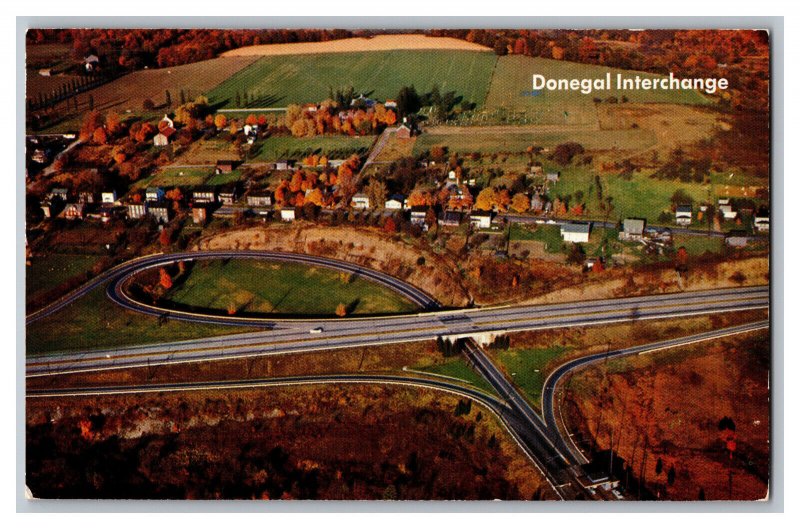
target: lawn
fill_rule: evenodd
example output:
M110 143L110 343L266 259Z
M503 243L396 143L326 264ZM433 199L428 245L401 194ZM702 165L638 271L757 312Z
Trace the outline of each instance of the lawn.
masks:
M209 177L205 182L207 185L212 186L223 185L238 181L242 178L241 171L237 169L227 173L214 174Z
M494 66L498 59L492 52L453 50L393 50L368 52L279 56L265 56L246 68L233 75L209 92L210 103L236 109L236 93L247 94L250 108L284 107L293 103L319 102L329 97L330 89L352 86L356 92L379 100L394 99L402 87L414 85L419 94L423 94L431 90L434 84L438 84L442 93L454 91L456 96L481 106L485 99Z
M599 66L516 55L509 55L498 59L486 101L484 112L479 113L491 122L508 122L562 125L597 125L597 115L594 98L606 99L613 96L621 99L624 95L631 103L667 103L703 105L711 101L695 91L635 90L627 91L613 90L583 94L578 91L532 91L532 74L541 74L548 78L599 78L611 71L613 86L618 72L629 78L637 74L644 78L658 78L662 76Z
M564 242L560 234L560 227L556 225L530 225L512 224L510 236L510 241L539 241L545 243L545 250L550 253L561 253Z
M675 235L673 239L674 248L685 247L689 255L702 255L707 252L716 253L722 252L725 248L724 239L719 237L706 237Z
M105 288L100 287L94 290L63 309L26 327L26 349L28 355L60 351L110 347L200 338L255 330L251 328L242 328L230 326L189 323L170 320L160 326L157 318L146 317L123 309L107 299Z
M437 375L458 379L468 384L493 395L496 394L494 390L488 382L471 368L462 357L453 357L445 360L441 363L420 367L414 367L413 370L420 371Z
M344 304L348 309L348 313L356 315L404 313L413 311L416 307L405 298L378 284L356 276L342 275L338 272L323 268L287 263L281 263L247 259L200 261L194 264L184 282L177 281L178 285L165 297L167 301L201 310L221 311L225 312L234 306L237 314L307 315L333 317L339 303Z
M186 186L190 187L203 185L212 173L212 168L208 167L171 167L167 166L162 168L146 182L146 186L159 186L167 188L171 188L177 186Z
M343 159L355 154L363 155L367 152L375 140L375 136L361 136L330 135L312 137L272 136L254 143L249 160L250 162L271 161L282 159L289 159L302 160L302 158L311 154L324 154L330 159Z
M26 295L28 299L47 292L64 283L71 278L81 275L90 270L98 260L98 256L90 255L52 254L44 256L35 256L31 258L31 266L26 267L26 277L25 281Z
M524 394L532 405L539 407L545 378L548 374L546 368L550 362L560 357L565 353L566 349L561 346L551 346L553 347L541 348L511 349L492 353L509 377Z

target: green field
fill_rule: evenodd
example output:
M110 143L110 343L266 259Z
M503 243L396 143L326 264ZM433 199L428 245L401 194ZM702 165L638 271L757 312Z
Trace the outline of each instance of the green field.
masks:
M531 145L551 148L566 142L576 142L582 145L588 150L604 150L639 151L648 149L657 145L657 138L651 130L615 130L611 131L569 130L555 132L534 130L523 127L509 129L509 127L497 130L490 128L473 128L466 132L455 130L448 132L448 127L440 127L418 137L414 147L414 154L421 154L436 145L446 145L451 152L466 153L476 152L485 153L496 153L505 152L516 153L523 152Z
M343 159L355 154L363 155L367 152L375 140L375 136L359 136L331 135L329 136L301 137L285 136L272 136L255 143L248 160L252 162L265 161L274 161L282 158L299 160L311 154L324 154L330 159Z
M104 288L97 288L56 313L26 326L26 345L27 355L70 350L80 350L190 339L252 331L253 327L243 328L228 326L190 323L170 320L160 326L157 318L146 317L123 309L108 299Z
M25 285L27 299L45 293L57 287L72 278L83 274L91 269L98 260L98 256L90 255L79 255L53 254L52 255L31 257L31 266L26 267L26 274Z
M305 315L334 317L337 306L342 302L348 309L348 314L358 315L404 313L413 311L415 306L405 298L382 286L362 278L347 275L342 276L339 272L319 267L245 259L198 261L188 274L184 282L175 281L179 284L165 296L165 300L198 310L226 311L235 306L237 314Z
M546 348L511 349L494 353L494 355L512 380L534 406L539 407L545 378L548 374L546 368L549 363L563 355L566 350L563 346L554 346Z
M187 168L181 167L171 167L167 166L162 168L150 178L142 183L139 187L156 186L160 186L166 188L171 188L177 186L186 186L190 187L203 185L212 173L213 171L211 167L191 167Z
M247 94L251 108L284 107L293 103L319 102L329 97L329 89L352 86L356 92L380 100L395 99L401 87L414 85L420 95L430 91L434 84L438 84L442 93L453 91L467 101L482 105L487 93L492 72L497 59L493 53L455 50L394 50L385 51L262 57L250 66L238 72L212 90L208 95L212 104L234 108L236 93Z
M457 379L461 380L492 395L496 394L494 390L488 382L471 368L467 364L463 358L459 357L455 357L446 360L442 363L421 367L415 367L414 370Z
M611 72L613 83L618 72L629 78L637 74L644 78L658 78L662 76L592 65L516 55L509 55L498 59L485 105L485 115L489 121L500 122L504 119L519 123L548 124L596 125L597 121L594 98L606 99L613 96L621 99L624 94L631 103L669 103L703 105L710 101L696 91L633 90L629 91L613 90L583 94L578 91L554 91L542 90L532 94L532 74L541 74L551 79L594 78L604 77L607 72Z

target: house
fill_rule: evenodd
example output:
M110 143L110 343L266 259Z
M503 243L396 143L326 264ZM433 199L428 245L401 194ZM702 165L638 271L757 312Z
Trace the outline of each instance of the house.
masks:
M427 229L427 224L426 220L428 209L426 206L412 206L410 214L410 221L412 225L422 226Z
M63 211L58 216L70 220L83 220L86 211L84 203L71 203L66 205Z
M492 211L472 211L469 220L472 227L478 229L487 229L491 227Z
M536 213L541 212L544 208L544 202L539 193L535 193L531 198L530 203L530 210Z
M160 147L169 145L169 138L177 131L173 128L167 127L168 128L161 129L159 133L154 136L153 140L154 146Z
M275 164L275 170L282 171L289 170L294 168L294 160L283 159L281 160L277 160Z
M165 128L169 128L173 129L175 128L173 120L169 118L169 117L166 113L160 122L159 121L158 129L161 130Z
M294 208L286 208L280 210L281 216L281 220L285 222L290 222L294 221L296 217Z
M145 200L148 202L159 202L165 199L165 193L163 189L159 187L147 187L145 193Z
M128 210L127 214L129 219L141 219L147 215L147 205L148 204L144 203L132 204L128 204Z
M68 190L65 188L53 188L49 194L49 198L57 197L61 200L65 202L68 200Z
M211 203L216 202L216 194L214 190L210 188L199 188L192 191L192 203Z
M101 202L104 204L114 204L117 200L117 196L116 191L112 191L106 192L101 192Z
M84 58L84 67L87 72L92 72L98 68L99 64L99 57L93 54L91 54Z
M736 218L737 212L733 210L732 205L728 204L719 205L719 210L725 220L732 220Z
M232 205L236 201L237 195L235 189L230 190L222 191L218 194L219 200L222 204L227 205Z
M753 218L753 225L754 229L758 232L768 232L770 229L769 214L765 211L759 211L757 215Z
M394 100L389 99L391 100L386 100L384 104L384 107L388 109L396 109L397 107L397 102Z
M385 209L392 210L401 210L404 206L405 198L402 194L396 194L389 197L385 202Z
M78 202L83 203L89 204L93 204L94 202L94 193L85 191L79 193Z
M351 206L356 209L369 209L370 205L369 197L365 194L361 193L357 193L352 197Z
M692 206L689 204L684 204L682 205L678 205L675 212L675 220L676 224L681 225L687 225L691 224L692 220Z
M546 181L550 183L557 183L560 179L560 172L549 172L547 173L546 174Z
M460 224L462 219L462 215L460 212L452 210L446 210L441 215L438 220L438 225L445 227L458 227Z
M206 205L196 205L192 207L192 219L194 224L202 225L206 224L208 211Z
M405 123L401 125L396 129L396 137L399 139L409 139L412 134L411 130Z
M562 225L560 231L563 240L567 242L580 243L588 243L590 233L591 225L587 223L567 223Z
M170 210L167 203L161 202L152 202L147 205L147 214L155 219L159 224L165 224L169 222Z
M316 104L312 103L307 103L302 106L302 109L304 112L315 113L318 111L318 107Z
M619 239L625 241L634 241L641 240L644 233L646 222L644 219L626 218L623 222L623 229L619 234Z
M272 205L271 195L268 193L261 192L263 193L252 193L247 196L247 206L264 207L268 207Z
M51 218L57 216L62 209L64 202L57 196L53 196L55 197L45 198L40 202L40 206L43 212L44 218Z
M215 167L215 174L225 174L229 173L233 171L234 167L237 162L233 160L217 160Z

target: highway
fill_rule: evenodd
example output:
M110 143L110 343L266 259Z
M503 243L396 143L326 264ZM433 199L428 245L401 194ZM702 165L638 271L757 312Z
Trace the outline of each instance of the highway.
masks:
M566 362L555 369L547 378L544 383L542 395L542 410L545 427L550 433L550 438L554 440L560 454L568 454L570 461L574 464L587 463L588 460L583 452L573 443L557 409L557 400L556 396L558 385L565 376L579 369L611 359L626 356L644 354L671 348L685 346L710 340L769 328L769 321L765 320L701 333L612 351L585 356Z
M26 376L34 376L147 366L175 363L323 350L433 340L438 337L465 338L519 331L606 324L637 320L690 317L694 315L769 308L769 289L765 286L739 288L544 305L507 306L420 313L411 315L367 318L341 318L334 320L288 320L258 323L264 330L186 341L69 352L27 357ZM208 322L214 317L186 314L185 318L191 321ZM321 326L322 332L313 335L310 331Z

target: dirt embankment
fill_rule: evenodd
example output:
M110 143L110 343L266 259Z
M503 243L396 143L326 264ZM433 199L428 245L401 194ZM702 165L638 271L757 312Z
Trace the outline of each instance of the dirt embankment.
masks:
M767 497L769 474L770 404L769 379L770 357L769 332L763 331L756 334L740 335L675 351L658 353L611 362L578 373L564 384L568 392L564 413L577 442L602 450L609 449L612 437L616 456L625 460L631 471L631 485L643 476L646 490L656 498L672 500L759 500Z
M232 499L315 499L504 500L551 499L550 488L490 413L473 403L465 414L457 398L432 391L369 386L323 387L246 391L165 393L157 395L28 400L27 418L26 481L36 498Z
M694 266L690 264L688 273L680 279L671 265L649 270L641 268L610 270L595 274L589 273L581 284L557 290L530 298L529 302L552 303L666 293L670 293L742 286L767 285L769 281L769 258L764 256L713 263L705 263Z
M407 244L396 238L391 238L375 230L358 228L318 227L298 223L289 227L280 226L258 227L220 233L200 240L194 248L206 250L239 249L266 250L294 252L336 258L385 272L401 279L429 293L443 305L457 307L466 305L470 298L458 272L458 267L451 259L436 254L418 245Z
M491 49L481 45L449 37L432 37L420 34L393 34L391 35L379 35L368 38L361 37L319 42L312 42L258 45L239 48L222 53L221 57L242 56L265 56L311 54L400 50L463 50L489 52Z

